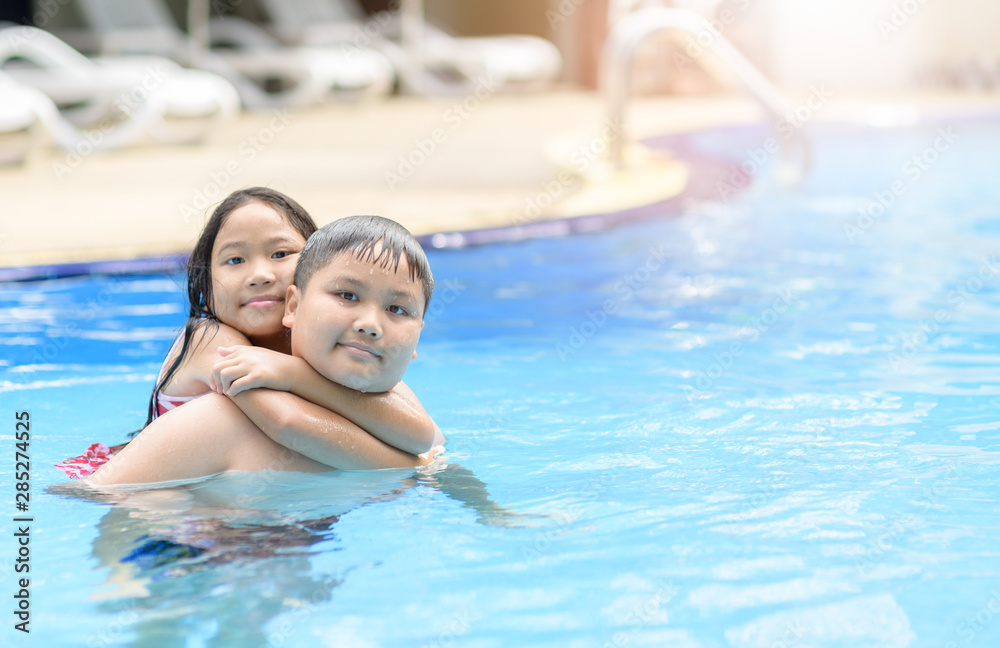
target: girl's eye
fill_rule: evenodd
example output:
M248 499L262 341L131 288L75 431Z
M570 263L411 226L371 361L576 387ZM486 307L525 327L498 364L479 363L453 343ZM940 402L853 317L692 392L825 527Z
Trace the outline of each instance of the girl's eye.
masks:
M241 257L233 257L228 259L224 262L227 264L233 265L240 264L244 262L244 259Z
M338 295L342 298L349 301L357 301L358 299L355 293L349 292L339 292Z
M281 251L273 253L271 258L280 259L296 254L296 252L288 251Z
M389 312L399 315L409 315L408 311L404 308L398 305L392 305L388 307Z

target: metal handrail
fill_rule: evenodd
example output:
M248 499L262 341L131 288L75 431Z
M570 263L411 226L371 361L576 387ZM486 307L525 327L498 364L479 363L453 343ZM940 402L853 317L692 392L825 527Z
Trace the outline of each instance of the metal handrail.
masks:
M649 7L634 12L624 18L614 27L603 49L601 61L601 80L608 107L608 118L624 136L611 140L609 147L611 161L617 169L623 166L624 139L628 132L625 121L626 104L629 97L629 73L636 49L649 37L665 31L676 31L698 36L709 35L709 42L704 49L712 51L726 64L750 93L773 118L780 120L792 110L782 94L760 71L705 18L692 12L664 7ZM799 180L808 166L808 143L801 129L796 129L796 138L802 148L801 166L795 174ZM782 141L782 149L786 162L791 160L790 141Z

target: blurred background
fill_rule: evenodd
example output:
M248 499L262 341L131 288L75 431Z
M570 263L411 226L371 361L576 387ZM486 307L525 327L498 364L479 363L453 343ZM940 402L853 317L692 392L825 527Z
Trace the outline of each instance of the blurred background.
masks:
M792 107L812 101L809 118L834 119L849 115L875 121L871 106L895 105L894 122L935 101L991 109L1000 83L1000 5L986 0L682 0L651 2L636 0L255 0L2 0L0 15L0 189L7 198L0 219L0 267L180 253L189 248L209 208L233 189L254 184L271 185L296 197L323 222L360 211L388 214L424 235L519 225L522 220L586 214L586 205L534 215L531 200L565 171L572 174L554 203L577 193L600 168L587 149L609 122L608 78L602 77L602 58L609 35L637 13L656 6L684 10L706 27L659 32L637 44L627 78L629 140L716 125L760 121L762 114L731 65L711 53L719 39L731 43ZM578 201L608 212L630 206L585 195ZM662 182L665 189L647 199L661 199L683 181L675 177ZM587 150L587 170L570 161Z
M898 89L931 86L986 90L1000 84L1000 45L995 34L1000 21L1000 5L986 0L953 0L947 3L913 0L683 0L656 2L600 0L512 0L502 3L479 0L425 0L426 19L456 35L528 34L546 38L556 44L566 61L561 80L595 88L600 49L610 20L641 5L665 5L691 10L720 21L724 33L779 84L807 84L822 80L859 90ZM21 24L64 24L77 7L75 0L4 0L0 5L0 19ZM658 77L653 45L640 65L649 91L688 90L696 87ZM263 20L256 0L215 0L209 4L214 17L233 15ZM370 15L399 8L392 0L343 0L349 11ZM187 0L170 0L165 3L179 24L186 27Z

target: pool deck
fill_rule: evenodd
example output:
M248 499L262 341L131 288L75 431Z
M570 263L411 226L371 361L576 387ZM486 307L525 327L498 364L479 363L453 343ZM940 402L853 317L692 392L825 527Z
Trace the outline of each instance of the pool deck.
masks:
M511 226L526 218L561 218L581 208L559 209L558 202L582 190L575 173L573 183L563 182L561 172L583 168L579 161L605 146L608 134L602 99L594 92L563 90L533 95L493 95L470 108L459 98L428 99L399 97L365 103L243 114L198 145L178 146L151 144L84 156L36 145L24 166L0 167L0 196L4 196L0 232L0 268L170 256L189 251L211 207L232 190L249 185L269 185L299 200L320 224L351 214L374 213L397 219L417 235ZM729 95L691 98L639 98L630 109L631 135L641 137L761 120L757 105L742 97ZM994 95L892 98L873 111L871 103L840 101L824 107L822 118L904 121L921 105L969 113L1000 115L1000 100ZM622 183L601 195L576 195L585 203L610 211L657 198L635 194L645 182ZM540 217L528 212L531 201L557 204ZM665 193L675 193L685 180L675 167L666 171L674 176Z

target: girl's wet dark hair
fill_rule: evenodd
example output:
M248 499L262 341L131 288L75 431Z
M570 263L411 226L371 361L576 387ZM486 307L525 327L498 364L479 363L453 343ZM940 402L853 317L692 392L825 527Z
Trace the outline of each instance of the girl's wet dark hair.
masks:
M212 265L212 250L219 232L229 214L250 202L260 202L272 208L285 219L289 225L307 239L317 230L317 226L306 210L293 199L275 190L263 187L251 187L234 191L217 206L205 226L187 263L187 287L189 306L189 315L183 331L181 347L177 356L156 383L149 403L146 426L151 423L156 412L158 395L180 367L190 348L194 334L200 328L208 326L217 328L219 323L213 310Z
M369 215L363 215L343 218L325 225L309 238L299 256L293 282L301 291L305 291L309 281L316 272L326 266L341 252L351 252L357 259L397 271L401 257L406 256L410 280L421 280L424 296L424 313L426 313L434 288L434 279L424 250L412 234L400 224L384 217ZM381 241L381 248L376 256L375 248Z

